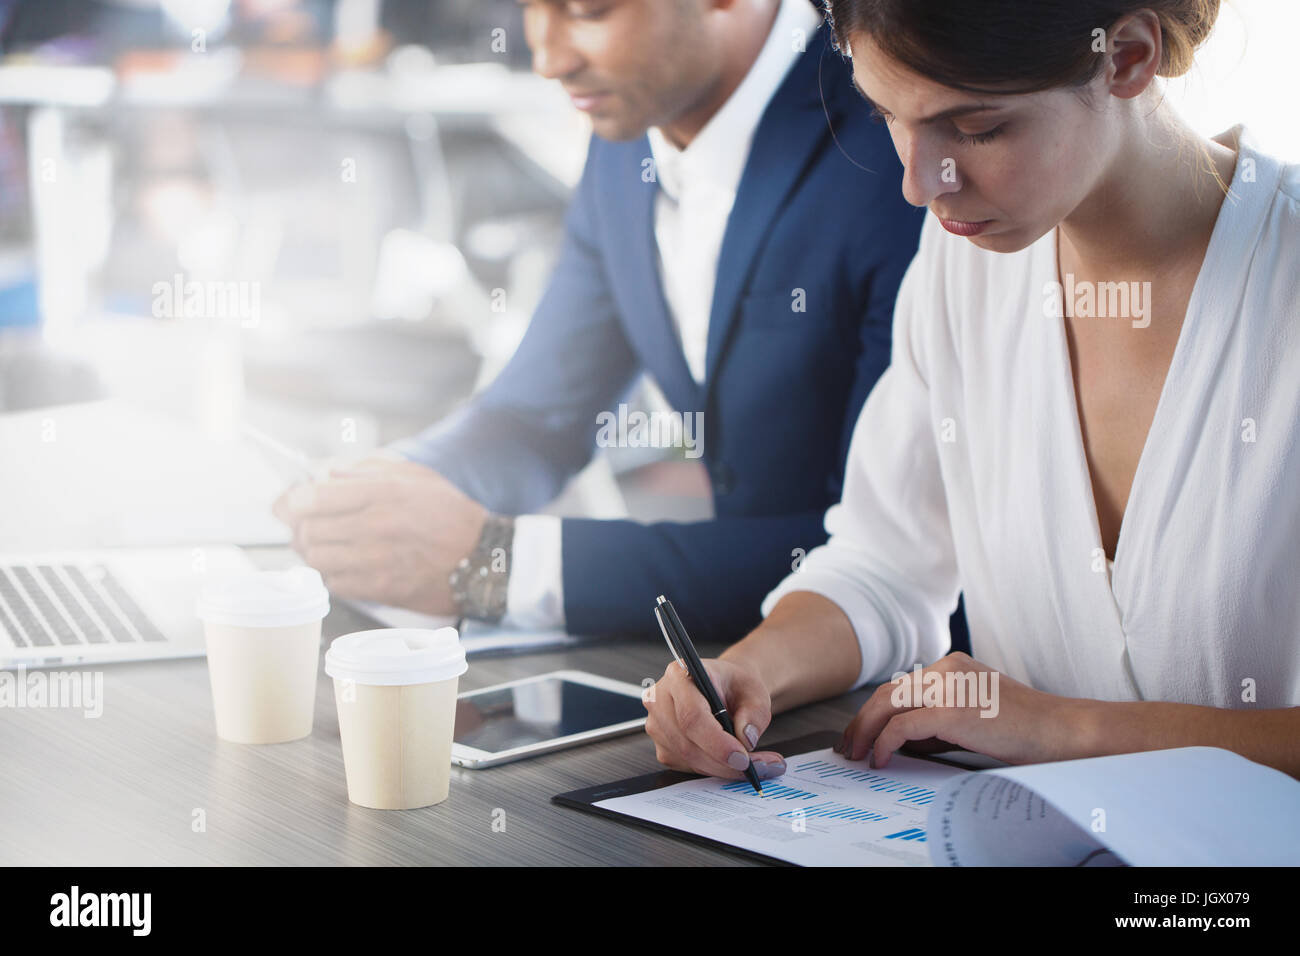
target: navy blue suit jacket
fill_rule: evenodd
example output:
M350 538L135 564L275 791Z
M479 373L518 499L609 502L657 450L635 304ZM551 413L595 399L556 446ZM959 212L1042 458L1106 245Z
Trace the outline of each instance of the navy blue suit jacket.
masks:
M670 595L695 638L734 641L759 622L761 600L791 569L796 555L825 541L824 512L839 499L850 436L865 397L889 362L892 314L898 285L918 245L923 212L901 198L901 167L885 128L872 120L822 25L769 104L755 133L721 249L708 335L706 380L699 386L688 368L659 280L653 213L658 184L642 174L650 151L647 139L615 144L593 138L583 176L568 211L562 252L550 284L515 355L491 386L454 417L401 449L408 457L431 466L491 510L518 515L542 507L592 458L600 411L612 411L641 371L650 372L676 411L704 413L703 461L711 478L716 518L707 522L642 524L624 520L564 519L562 534L564 612L571 633L657 632L651 610L656 594Z

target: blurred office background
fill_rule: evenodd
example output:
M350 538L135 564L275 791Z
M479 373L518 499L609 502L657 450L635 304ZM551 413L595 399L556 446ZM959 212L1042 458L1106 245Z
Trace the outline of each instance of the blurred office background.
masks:
M36 326L54 354L85 354L97 371L136 380L155 351L167 366L165 327L184 323L179 303L158 303L157 282L255 282L258 317L242 323L239 393L346 410L367 436L405 431L443 414L516 339L547 272L569 187L580 169L586 134L559 92L529 76L518 5L512 0L38 0L0 0L0 242L0 320L8 326ZM125 369L107 367L121 351L135 356ZM5 375L12 386L23 370L9 363ZM27 402L45 398L23 381Z
M315 456L350 457L438 420L496 375L523 333L558 249L564 206L581 170L588 131L557 85L531 76L517 0L0 0L0 412L111 398L148 406L214 440L232 440L249 423ZM1296 58L1290 48L1300 31L1300 5L1293 0L1231 0L1196 72L1168 88L1178 107L1208 134L1244 119L1268 150L1300 159L1300 125L1295 123ZM635 516L699 517L707 487L699 480L646 479ZM616 448L598 466L622 481L588 478L597 491L578 506L593 513L620 513L610 488L636 491L648 451ZM177 292L192 281L230 295L192 316ZM654 389L646 385L631 400L654 405Z
M0 411L25 411L110 398L95 414L133 422L135 462L117 476L123 486L130 466L149 473L186 428L196 437L194 458L211 458L215 447L248 456L240 427L250 424L313 457L347 459L439 420L493 377L521 338L558 248L563 211L584 161L588 127L558 87L531 76L519 4L503 0L0 0ZM612 482L586 482L598 491L577 510L621 514ZM100 458L92 446L70 449L65 458ZM16 467L24 451L11 440L6 455ZM93 433L84 415L72 420L75 433ZM185 297L195 282L203 296L196 309ZM141 410L164 420L153 430Z

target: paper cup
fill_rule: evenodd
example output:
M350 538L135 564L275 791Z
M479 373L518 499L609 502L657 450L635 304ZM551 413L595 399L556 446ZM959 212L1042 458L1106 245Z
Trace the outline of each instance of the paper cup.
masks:
M196 610L203 622L217 734L221 739L236 743L267 744L287 742L309 736L312 730L322 618L329 612L328 594L317 571L300 567L282 571L252 571L221 578L205 585Z
M453 736L459 676L468 669L456 628L447 627L436 630L395 628L356 632L334 640L325 656L325 672L333 678L349 801L373 809L413 809L437 804L448 797Z

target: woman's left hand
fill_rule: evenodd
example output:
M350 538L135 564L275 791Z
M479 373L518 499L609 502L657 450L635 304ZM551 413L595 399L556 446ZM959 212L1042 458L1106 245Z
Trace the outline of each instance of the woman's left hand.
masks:
M1051 695L1020 683L958 651L942 658L931 665L879 686L847 727L837 751L856 761L873 749L873 767L885 767L894 751L905 744L914 751L928 753L959 749L979 752L1011 764L1069 759L1088 755L1082 743L1083 714L1095 701Z

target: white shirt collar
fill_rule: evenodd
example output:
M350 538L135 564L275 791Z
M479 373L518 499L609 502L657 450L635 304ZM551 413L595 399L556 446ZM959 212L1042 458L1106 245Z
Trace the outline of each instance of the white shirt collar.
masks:
M800 54L795 41L798 35L807 41L821 24L821 18L808 0L781 0L776 18L765 43L753 65L739 86L684 150L678 150L656 126L647 132L659 185L670 198L679 199L683 182L703 182L734 195L739 185L754 133L770 101Z

